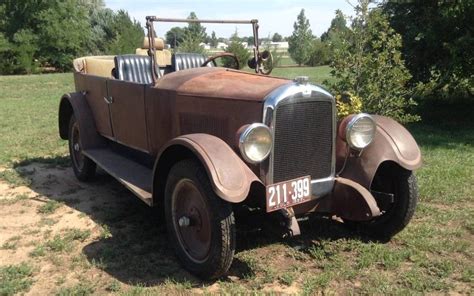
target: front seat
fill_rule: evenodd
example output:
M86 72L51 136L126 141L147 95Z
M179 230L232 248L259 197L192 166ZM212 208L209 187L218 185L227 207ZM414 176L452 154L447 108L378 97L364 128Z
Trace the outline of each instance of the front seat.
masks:
M153 77L151 69L151 58L148 56L128 54L126 55L119 55L114 58L115 68L114 67L113 75L116 79L134 82L144 84L153 84ZM159 71L155 72L159 75Z
M175 53L172 58L172 67L174 71L178 71L188 69L201 67L202 64L208 59L205 55L201 54L193 53ZM207 67L211 67L215 66L213 63L208 63Z

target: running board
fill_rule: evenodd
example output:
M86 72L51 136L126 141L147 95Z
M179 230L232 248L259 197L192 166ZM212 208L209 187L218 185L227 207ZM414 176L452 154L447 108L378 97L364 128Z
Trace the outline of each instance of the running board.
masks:
M82 152L104 170L115 178L149 206L153 206L152 191L152 170L133 161L107 148L103 148L99 149L91 149L85 150Z

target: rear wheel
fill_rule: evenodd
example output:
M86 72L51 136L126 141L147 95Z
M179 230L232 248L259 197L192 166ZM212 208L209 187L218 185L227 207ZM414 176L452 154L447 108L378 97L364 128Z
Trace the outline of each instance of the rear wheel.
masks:
M393 201L390 203L378 203L383 213L382 215L370 221L358 223L357 227L361 230L375 236L382 238L390 238L405 228L413 217L418 200L418 189L416 176L411 171L405 170L392 163L388 163L377 171L372 184L372 190L386 194L393 194Z
M211 279L219 277L226 273L232 262L235 249L235 222L231 204L218 197L213 190L206 172L200 163L194 160L190 159L181 161L174 165L169 174L165 191L165 214L168 233L178 257L186 269L202 278Z
M69 151L74 173L80 181L88 181L92 179L95 175L96 169L96 165L93 161L83 154L79 125L74 115L72 115L70 119L69 126L69 132L68 136L69 142Z

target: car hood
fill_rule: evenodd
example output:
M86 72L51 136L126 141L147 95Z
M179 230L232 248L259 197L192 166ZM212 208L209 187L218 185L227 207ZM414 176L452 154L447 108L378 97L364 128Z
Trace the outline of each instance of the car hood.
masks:
M155 88L167 90L175 91L180 95L184 95L200 97L211 97L233 99L255 101L263 101L266 95L280 86L292 82L287 79L264 76L230 69L215 67L202 67L170 73L159 79L155 85Z

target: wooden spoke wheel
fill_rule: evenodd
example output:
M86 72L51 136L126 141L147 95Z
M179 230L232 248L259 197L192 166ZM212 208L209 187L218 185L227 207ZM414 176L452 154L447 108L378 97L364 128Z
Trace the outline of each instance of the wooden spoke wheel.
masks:
M206 172L200 163L191 159L178 162L173 166L168 176L165 192L165 213L168 233L178 257L186 269L200 277L207 279L211 279L219 277L226 273L231 264L235 248L235 222L231 204L223 200L214 193Z

